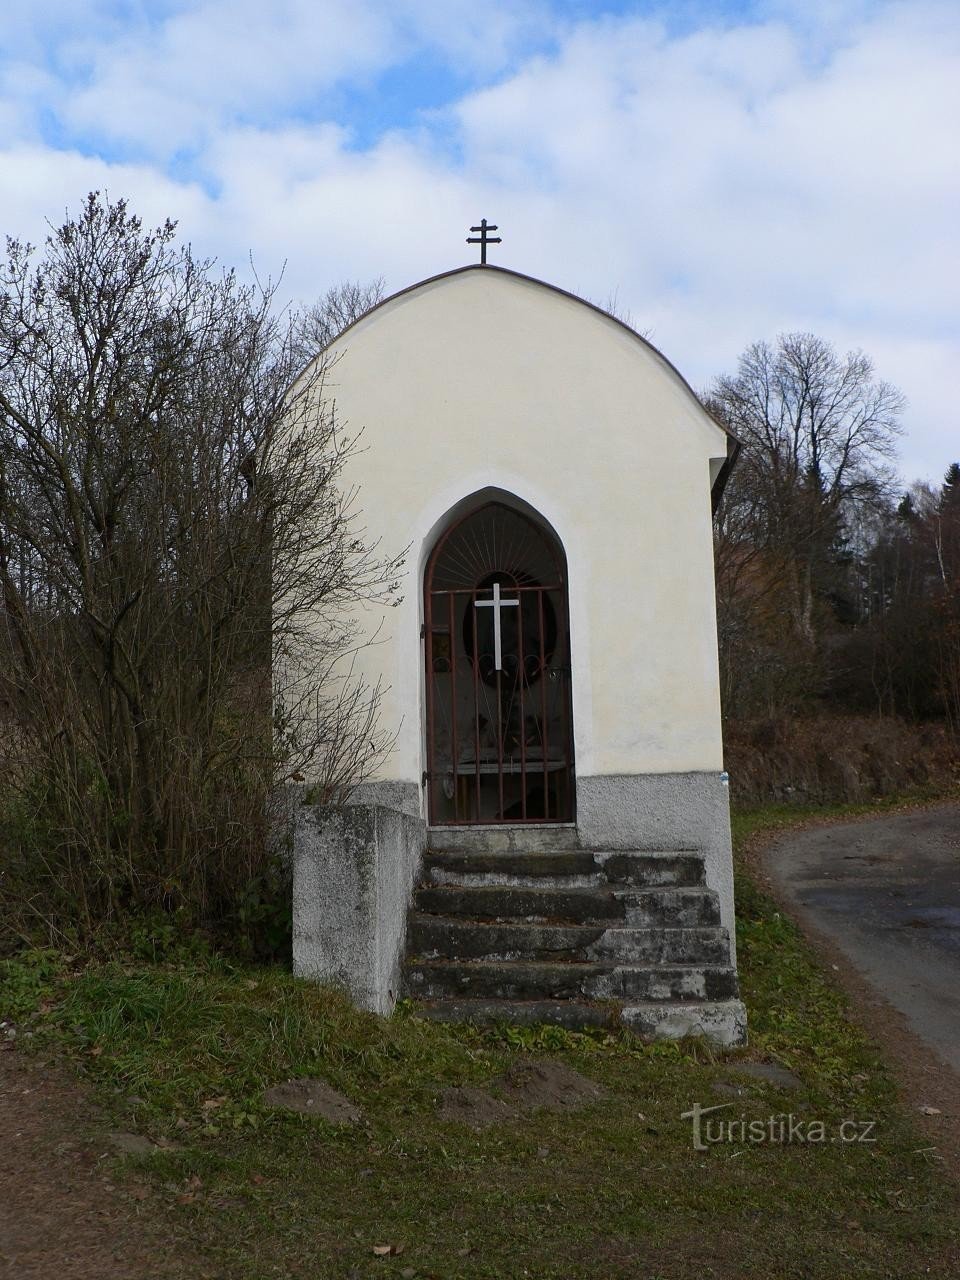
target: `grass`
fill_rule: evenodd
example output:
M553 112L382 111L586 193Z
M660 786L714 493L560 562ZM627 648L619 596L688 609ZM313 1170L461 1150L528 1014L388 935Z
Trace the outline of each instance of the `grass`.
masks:
M610 1034L569 1034L554 1028L474 1030L423 1023L406 1007L388 1022L356 1011L337 993L298 982L279 969L242 968L212 954L171 951L151 962L81 964L51 953L30 953L0 964L4 1012L19 1022L21 1040L44 1054L67 1054L95 1084L114 1125L179 1145L129 1159L176 1235L188 1236L212 1276L233 1278L387 1276L568 1279L575 1277L907 1277L954 1274L948 1255L960 1229L960 1203L903 1109L886 1066L847 1018L845 1000L792 925L743 873L738 884L740 966L751 1022L749 1058L780 1062L800 1075L804 1088L788 1094L758 1080L743 1080L745 1091L723 1115L758 1120L786 1110L834 1128L847 1118L876 1122L874 1144L775 1145L717 1144L696 1152L683 1111L732 1099L717 1094L739 1055L712 1054L697 1044L647 1046ZM525 1053L558 1057L604 1085L612 1096L577 1113L541 1113L478 1133L437 1118L437 1097L447 1084L484 1084ZM266 1109L259 1100L264 1086L297 1075L322 1077L364 1108L363 1124L347 1129ZM792 811L739 815L737 841L798 819ZM390 1244L401 1251L377 1257L373 1247Z

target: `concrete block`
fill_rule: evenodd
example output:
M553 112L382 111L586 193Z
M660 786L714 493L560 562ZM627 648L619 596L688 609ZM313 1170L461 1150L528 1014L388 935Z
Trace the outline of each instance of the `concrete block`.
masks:
M293 968L296 975L342 986L359 1007L381 1014L390 1014L399 994L407 911L425 845L425 825L419 817L377 805L350 804L339 809L302 805L295 814L293 844Z
M744 1005L739 1000L725 999L719 1002L689 1003L654 1003L627 1005L621 1011L621 1025L644 1039L678 1039L688 1036L701 1036L709 1042L722 1047L741 1046L747 1044L747 1020Z
M723 774L709 772L592 776L577 778L577 828L583 847L605 850L695 849L703 858L706 884L718 893L722 922L734 938L734 892L728 785Z

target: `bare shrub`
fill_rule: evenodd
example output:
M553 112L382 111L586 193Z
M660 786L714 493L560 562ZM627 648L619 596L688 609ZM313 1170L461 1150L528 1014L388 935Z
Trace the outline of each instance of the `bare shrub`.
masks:
M0 928L62 939L142 911L176 912L187 924L252 921L272 870L266 811L272 788L310 768L335 799L362 778L389 743L377 724L377 690L349 683L340 667L357 641L347 617L357 600L390 600L400 565L366 544L354 493L341 489L342 469L356 443L340 429L324 393L322 360L311 365L289 389L297 353L294 333L274 316L271 287L245 286L176 243L173 224L147 232L122 201L112 204L93 194L78 217L53 230L39 260L31 247L11 240L0 280L0 569L3 687L14 732L5 738Z

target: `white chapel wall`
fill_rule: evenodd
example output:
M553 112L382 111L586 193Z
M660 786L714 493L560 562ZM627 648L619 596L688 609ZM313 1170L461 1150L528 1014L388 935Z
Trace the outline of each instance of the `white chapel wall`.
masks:
M383 781L419 781L424 765L422 721L422 574L424 562L448 512L469 494L492 488L512 493L547 519L562 540L568 561L576 768L578 776L713 771L722 769L710 510L710 475L725 452L725 437L700 409L687 387L654 351L610 319L553 290L507 273L480 268L432 281L394 299L348 330L337 345L327 388L348 431L363 430L362 449L349 463L346 479L358 485L366 534L392 553L409 544L403 603L397 609L362 611L363 626L378 642L358 655L361 672L388 685L381 708L385 726L397 731L396 747L378 775Z

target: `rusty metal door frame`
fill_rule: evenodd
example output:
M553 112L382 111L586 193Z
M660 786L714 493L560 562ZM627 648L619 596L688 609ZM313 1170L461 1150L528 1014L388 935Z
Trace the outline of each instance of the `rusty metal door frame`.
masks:
M424 776L430 825L483 825L501 823L564 823L574 821L575 805L569 617L566 564L562 545L547 525L503 502L485 501L457 519L439 536L424 569L424 640L427 767ZM481 634L489 617L496 655L481 651ZM499 648L505 618L506 653Z

